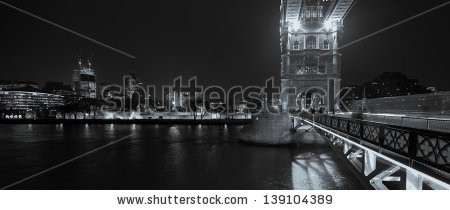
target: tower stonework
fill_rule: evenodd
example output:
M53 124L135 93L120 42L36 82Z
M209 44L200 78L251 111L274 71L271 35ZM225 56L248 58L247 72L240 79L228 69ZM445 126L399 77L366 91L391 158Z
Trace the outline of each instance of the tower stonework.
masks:
M295 139L301 138L302 132L292 132L295 120L288 111L323 107L334 110L337 106L335 101L340 89L341 70L340 65L340 55L338 51L338 44L342 35L343 19L354 3L354 0L281 0L280 40L281 46L281 81L282 91L280 99L283 112L278 114L274 114L267 111L252 116L252 122L244 127L241 131L240 139L247 142L272 145L292 144Z
M340 92L341 72L341 56L338 51L339 43L341 39L343 31L343 19L354 4L355 0L281 0L280 40L281 44L281 81L282 89L281 104L284 111L314 108L315 109L323 107L331 111L339 108L336 100Z

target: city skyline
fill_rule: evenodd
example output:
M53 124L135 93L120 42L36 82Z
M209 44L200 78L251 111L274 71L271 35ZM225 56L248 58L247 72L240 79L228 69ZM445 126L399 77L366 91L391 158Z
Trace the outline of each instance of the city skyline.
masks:
M158 196L157 190L193 190L200 202L201 190L283 190L297 190L292 194L262 194L254 198L249 193L241 197L245 204L284 205L302 205L296 207L332 207L332 203L348 206L339 194L315 192L305 194L302 190L450 190L450 88L447 57L449 45L446 39L445 22L449 13L450 1L432 0L424 2L397 1L329 0L246 0L213 1L209 0L157 2L143 1L112 2L64 1L29 2L22 0L4 2L0 0L0 22L4 28L1 41L2 73L0 80L0 135L0 190L156 190L152 197ZM114 202L116 196L118 205L153 205L156 201L145 195L123 195L119 193L105 202ZM353 205L356 199L346 196ZM93 196L103 204L103 198Z
M1 55L4 61L3 68L12 72L2 76L3 80L33 80L42 84L46 81L57 81L70 82L70 74L75 64L74 59L78 53L87 54L95 52L93 59L95 63L99 81L109 83L120 81L121 76L130 72L136 72L142 78L144 83L159 85L170 84L170 80L182 74L186 78L197 76L200 83L207 85L212 83L228 87L234 85L258 85L273 76L279 82L279 16L279 0L261 2L257 5L252 1L239 2L230 0L220 5L209 5L202 1L191 3L177 2L170 8L174 11L163 20L157 19L164 14L157 11L164 7L164 3L111 3L106 6L100 3L58 5L61 3L9 2L14 5L82 33L88 35L136 56L136 59L129 58L25 15L4 6L0 7L2 12L2 22L8 30L3 34ZM445 40L444 27L440 27L440 21L444 21L448 7L444 7L438 10L350 47L342 50L342 71L343 85L356 85L361 81L367 81L384 72L398 71L412 78L419 78L423 86L432 86L442 90L450 90L450 85L445 80L445 72L449 64L442 61L447 55L448 42L438 40ZM390 7L376 8L383 4L361 1L357 2L345 21L344 44L444 2L437 1L413 2L400 1L390 2ZM79 8L84 13L75 19L70 18L72 12ZM430 40L437 40L437 44L429 44ZM58 6L59 10L54 10L50 5ZM439 24L428 24L430 19ZM366 62L374 65L365 66ZM363 65L367 70L361 71ZM380 45L380 40L386 44Z

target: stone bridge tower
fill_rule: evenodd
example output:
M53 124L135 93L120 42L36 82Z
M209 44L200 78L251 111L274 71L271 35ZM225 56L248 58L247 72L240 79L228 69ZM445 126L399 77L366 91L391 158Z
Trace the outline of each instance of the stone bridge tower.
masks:
M353 5L356 0L282 0L281 5L280 37L281 45L281 82L283 93L281 97L281 104L284 111L303 109L324 107L331 111L339 108L336 102L336 97L340 91L341 73L340 55L338 49L343 30L343 20Z

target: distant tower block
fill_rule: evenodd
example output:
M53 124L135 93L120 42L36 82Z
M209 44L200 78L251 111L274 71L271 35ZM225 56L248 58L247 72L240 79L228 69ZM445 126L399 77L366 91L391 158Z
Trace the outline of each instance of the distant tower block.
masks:
M325 107L331 111L339 108L334 100L340 91L341 73L340 55L338 51L339 42L341 38L343 30L343 20L353 5L356 0L282 0L281 11L281 25L280 29L281 39L281 82L283 90L292 89L296 89L296 94L283 94L281 103L284 111Z
M92 66L91 60L87 60L87 63L83 63L83 59L79 58L77 65L73 72L72 81L72 87L75 92L81 96L85 98L96 99L97 97L97 90L96 73Z

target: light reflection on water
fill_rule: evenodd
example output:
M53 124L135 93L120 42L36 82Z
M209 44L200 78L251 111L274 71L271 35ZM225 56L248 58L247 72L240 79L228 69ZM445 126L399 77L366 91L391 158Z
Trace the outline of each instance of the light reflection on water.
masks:
M180 131L178 130L178 126L176 125L172 126L171 126L169 130L169 134L171 138L178 138L180 134Z
M293 189L300 190L332 189L362 189L362 185L357 180L348 170L345 166L344 163L340 161L336 154L316 132L311 132L309 136L304 138L311 138L316 140L307 139L303 145L300 145L293 155L292 162L292 177Z
M130 134L135 134L126 140L41 176L17 186L17 189L216 189L360 189L361 185L352 183L354 178L334 156L332 150L324 144L320 143L303 147L261 147L238 143L239 130L243 126L225 125L142 125L138 124L74 125L0 125L0 134L9 133L0 137L0 187L26 177Z

